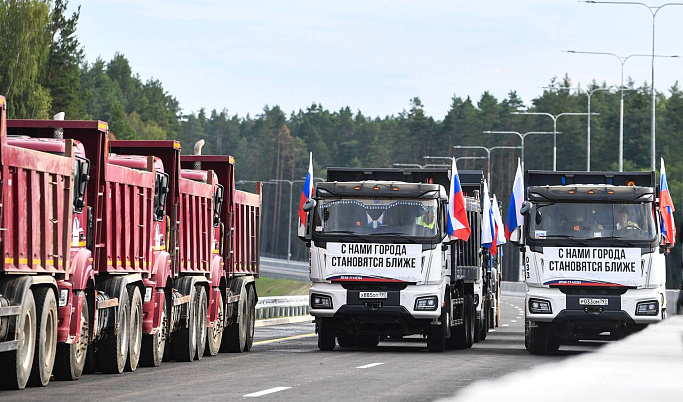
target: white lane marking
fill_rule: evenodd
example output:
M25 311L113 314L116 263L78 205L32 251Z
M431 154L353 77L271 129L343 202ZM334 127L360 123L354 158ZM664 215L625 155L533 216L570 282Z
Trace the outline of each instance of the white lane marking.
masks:
M508 324L502 324L501 327L507 327L510 325Z
M369 364L357 367L356 368L358 369L362 369L369 368L377 366L384 364L385 363L371 363Z
M269 394L289 389L292 387L275 387L268 389L248 394L245 394L244 397L258 397Z
M496 332L496 330L494 329L490 329L489 332Z
M515 323L518 321L516 320L511 320L511 323Z

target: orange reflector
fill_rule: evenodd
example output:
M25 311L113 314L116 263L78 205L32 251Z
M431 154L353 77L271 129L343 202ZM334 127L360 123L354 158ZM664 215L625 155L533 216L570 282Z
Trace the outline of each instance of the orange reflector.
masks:
M399 191L399 188L397 187L392 187L392 190L395 191Z
M614 190L609 189L607 192L609 194L614 194L615 193Z
M379 186L375 186L374 185L373 190L378 191L376 190L380 190L380 187Z
M355 186L354 188L355 190L359 190L362 188L359 186Z
M595 192L595 190L588 190L588 194L594 194Z
M630 180L626 182L626 185L629 186L635 186L635 182L632 180Z
M574 194L575 192L575 190L569 190L568 193L570 194Z

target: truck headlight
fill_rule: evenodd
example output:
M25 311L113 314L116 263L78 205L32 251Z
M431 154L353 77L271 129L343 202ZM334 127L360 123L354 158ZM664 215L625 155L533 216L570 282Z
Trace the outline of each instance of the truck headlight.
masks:
M60 294L58 304L59 307L64 307L67 305L69 296L69 289L60 289Z
M419 311L417 310L424 311L435 311L438 306L438 296L428 296L426 297L420 297L416 299L414 310Z
M552 310L550 301L539 299L530 298L528 304L529 312L533 314L552 314Z
M659 314L659 304L657 300L651 301L641 302L637 303L636 308L635 314L638 315L655 316Z
M312 308L317 309L332 309L333 307L331 298L332 297L318 294L312 294L310 300Z

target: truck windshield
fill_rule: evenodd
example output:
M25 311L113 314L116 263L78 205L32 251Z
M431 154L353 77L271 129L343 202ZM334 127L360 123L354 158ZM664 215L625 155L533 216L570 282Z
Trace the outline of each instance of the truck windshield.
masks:
M656 235L656 227L651 203L554 203L552 204L535 204L530 211L529 220L529 238L534 239L567 238L584 240L606 238L605 237L629 240L652 240Z
M406 236L420 238L434 238L440 231L437 210L437 200L433 199L429 200L364 199L342 199L340 200L321 200L317 206L314 227L317 235L349 235L354 236L361 235L365 236L380 235Z

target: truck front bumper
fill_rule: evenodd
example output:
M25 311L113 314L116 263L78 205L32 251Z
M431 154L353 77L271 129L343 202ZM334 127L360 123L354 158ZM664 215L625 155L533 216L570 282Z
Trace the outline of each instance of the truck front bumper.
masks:
M584 293L566 294L557 288L527 287L525 302L525 309L526 319L530 321L543 322L590 321L617 321L634 324L648 324L662 321L662 310L665 306L665 297L661 289L630 289L620 295L608 295ZM657 315L636 315L637 305L642 302L651 302L655 300L658 304ZM546 301L550 303L552 313L532 313L530 307L531 301ZM608 299L609 304L604 306L587 306L579 303L580 298L601 299Z

